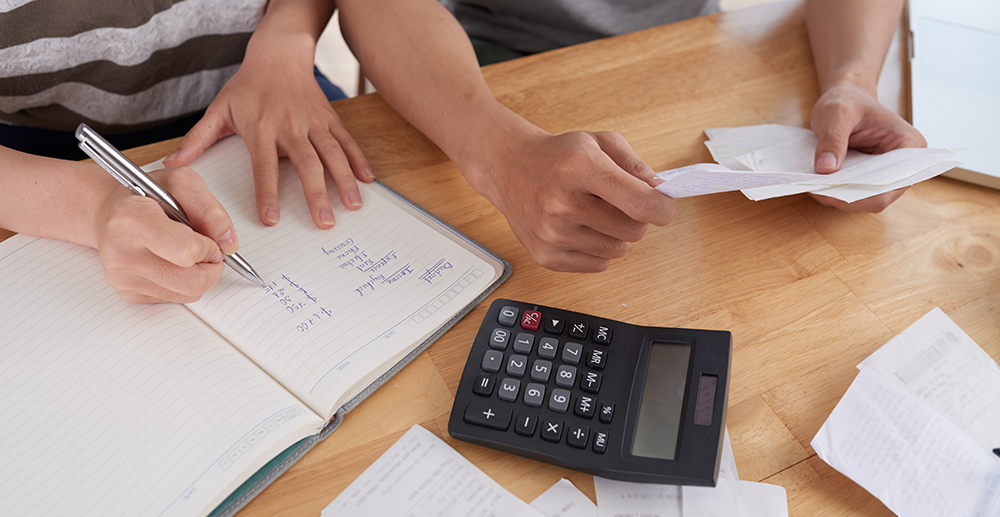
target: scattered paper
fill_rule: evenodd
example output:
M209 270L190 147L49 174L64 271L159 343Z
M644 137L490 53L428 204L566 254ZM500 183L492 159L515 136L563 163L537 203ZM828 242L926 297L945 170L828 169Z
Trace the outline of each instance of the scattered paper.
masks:
M546 517L598 517L597 506L568 480L563 478L533 501L530 506Z
M433 434L418 425L414 426L406 433L323 510L322 517L358 517L381 516L406 517L506 517L512 516L543 517L540 513L505 489Z
M633 483L610 480L598 477L594 478L598 502L599 517L643 516L650 517L788 517L786 490L780 486L739 480L727 428L726 428L718 478L716 488Z
M657 187L657 191L676 198L739 190L752 200L760 200L806 192L810 192L852 202L917 183L938 175L961 163L947 160L959 150L947 149L898 149L876 156L849 149L840 171L830 174L815 174L814 157L817 141L815 134L809 129L771 124L731 128L712 128L704 130L709 139L705 143L718 164L697 164L657 173L665 182Z
M900 517L1000 517L1000 461L980 448L975 442L939 413L913 396L868 368L863 368L811 443L819 457L867 490Z
M866 367L903 389L941 414L978 444L985 451L991 454L993 448L1000 447L1000 366L939 308L935 308L863 361L858 368Z

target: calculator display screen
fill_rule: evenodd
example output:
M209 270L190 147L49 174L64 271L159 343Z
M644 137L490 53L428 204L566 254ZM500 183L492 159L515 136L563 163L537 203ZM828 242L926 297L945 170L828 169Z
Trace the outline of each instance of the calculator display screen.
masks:
M682 412L682 405L687 384L688 367L691 349L689 344L661 342L652 342L650 356L638 412L636 428L631 450L631 455L670 460L674 459Z

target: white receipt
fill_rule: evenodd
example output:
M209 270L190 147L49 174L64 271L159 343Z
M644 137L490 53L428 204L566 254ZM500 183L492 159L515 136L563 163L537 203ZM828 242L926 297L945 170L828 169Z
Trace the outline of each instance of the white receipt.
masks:
M600 517L717 517L788 517L786 490L780 486L739 480L727 428L716 487L702 487L663 485L623 482L594 477Z
M978 444L987 453L1000 446L1000 366L940 309L936 308L930 312L863 361L859 366L868 368L906 391L941 414Z
M568 480L563 478L534 500L530 506L546 517L598 517L597 506Z
M444 442L419 425L415 425L406 433L323 510L321 517L358 517L381 516L406 517L505 517L511 516L544 517L540 513L510 493Z
M863 368L810 444L821 458L867 490L900 517L1000 517L1000 461L980 448L975 442L939 413L899 387L867 368Z
M917 183L938 175L961 163L946 160L960 150L911 148L893 150L879 155L871 155L852 150L848 151L840 170L831 174L818 174L813 171L817 138L810 129L770 124L732 128L712 128L704 130L709 139L705 144L718 164L697 164L656 173L664 182L655 189L673 198L695 196L741 189L749 199L758 200L809 192L852 202Z

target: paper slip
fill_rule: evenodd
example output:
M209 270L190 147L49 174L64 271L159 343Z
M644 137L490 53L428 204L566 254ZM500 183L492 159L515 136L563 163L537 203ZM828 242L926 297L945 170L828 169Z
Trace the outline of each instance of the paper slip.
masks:
M546 517L598 517L597 506L567 479L560 479L557 483L535 499L530 506Z
M739 480L728 433L726 429L717 487L712 488L634 483L609 480L598 477L594 478L600 517L642 516L651 517L788 517L787 498L784 487Z
M381 516L404 517L506 517L510 516L543 517L543 515L505 489L433 434L418 425L414 426L406 433L323 510L321 517L360 517Z
M863 368L811 443L819 457L867 490L900 517L1000 517L1000 462L993 455L982 450L975 442L939 413L902 389L868 368Z
M903 389L941 414L973 440L987 453L1000 446L1000 366L940 309L936 308L930 312L863 361L857 368L866 367Z
M958 151L949 149L898 149L876 156L849 149L840 171L823 175L814 173L814 157L817 141L815 134L809 129L777 125L759 125L734 128L712 128L704 130L710 139L705 142L717 164L697 164L657 173L665 182L657 187L658 191L675 198L738 190L753 200L810 192L852 202L917 183L938 175L961 163L947 160Z

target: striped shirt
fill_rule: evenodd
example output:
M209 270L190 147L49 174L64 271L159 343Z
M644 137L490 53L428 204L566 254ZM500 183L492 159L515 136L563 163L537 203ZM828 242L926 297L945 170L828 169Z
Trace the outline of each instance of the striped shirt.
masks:
M0 123L71 131L82 121L103 132L118 133L148 129L204 110L238 69L251 34L262 18L266 0L0 0Z

